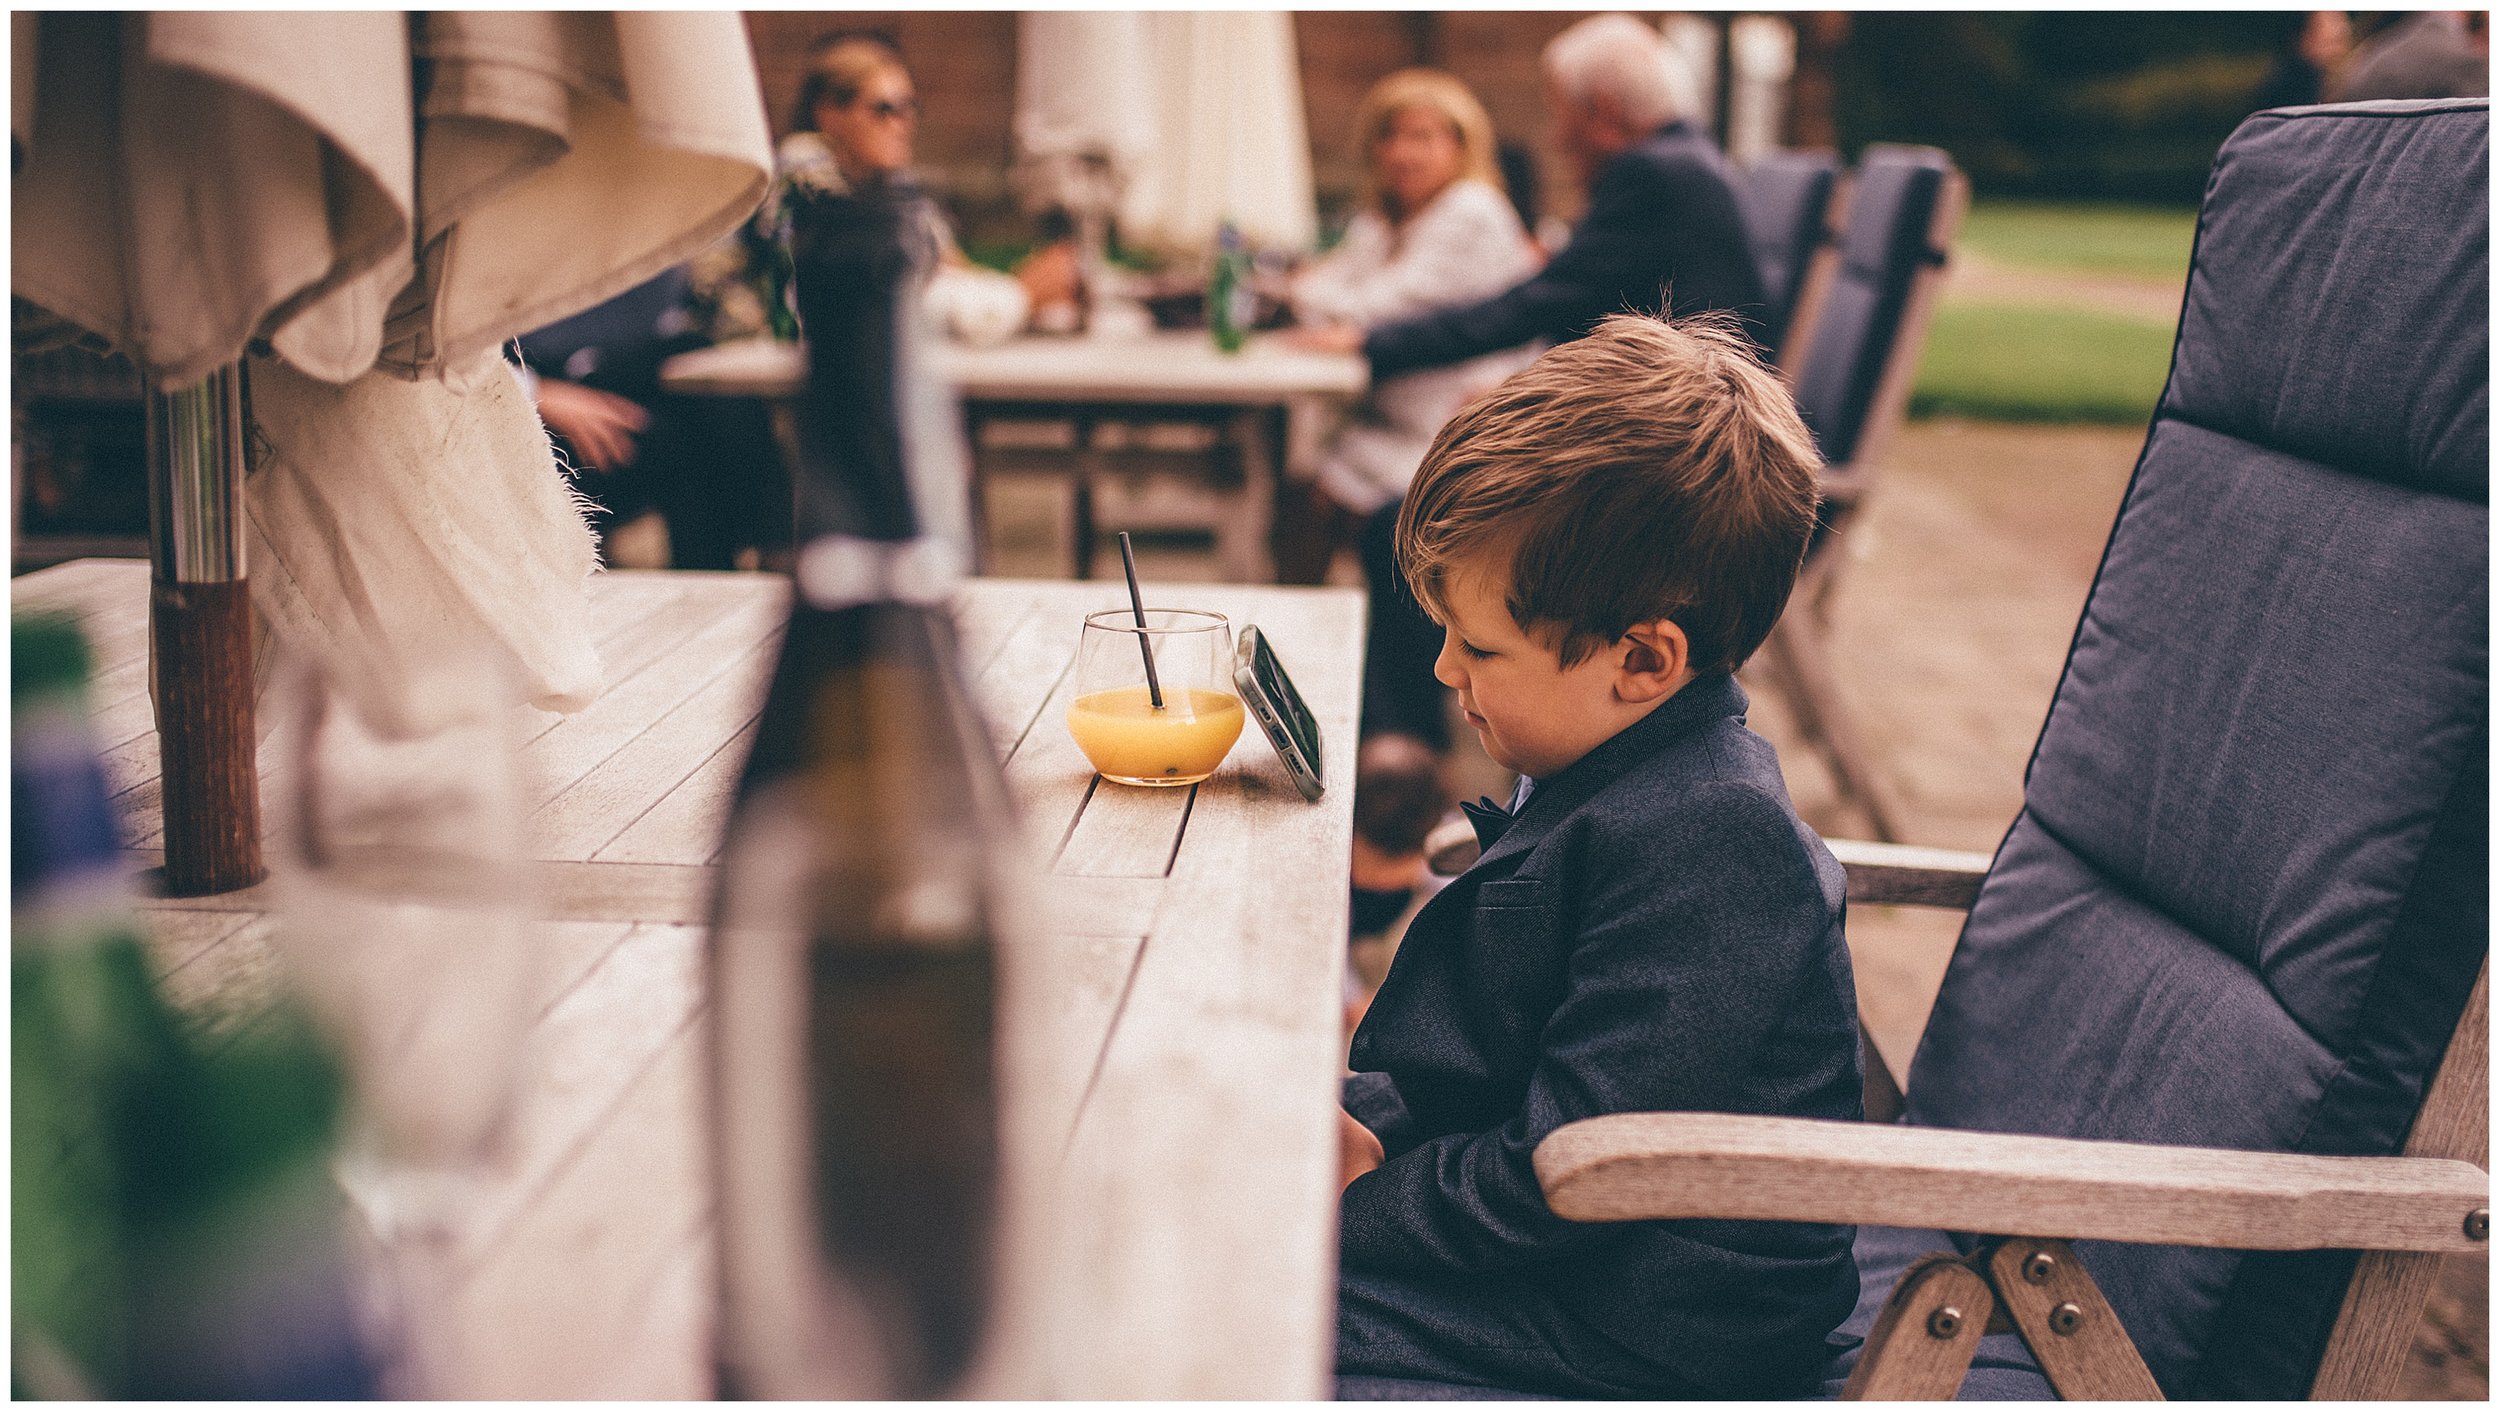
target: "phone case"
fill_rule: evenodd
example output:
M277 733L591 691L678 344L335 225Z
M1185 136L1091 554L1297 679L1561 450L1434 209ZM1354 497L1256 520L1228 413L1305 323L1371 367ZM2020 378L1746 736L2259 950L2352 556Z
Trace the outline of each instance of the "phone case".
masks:
M1307 801L1316 801L1324 792L1325 784L1317 748L1320 743L1317 723L1301 699L1281 661L1265 644L1264 636L1255 625L1245 625L1237 641L1234 674L1235 686L1252 717L1257 720L1292 782ZM1288 713L1308 724L1315 751L1307 760L1285 719ZM1258 666L1262 651L1284 698L1280 701L1270 694L1260 677Z

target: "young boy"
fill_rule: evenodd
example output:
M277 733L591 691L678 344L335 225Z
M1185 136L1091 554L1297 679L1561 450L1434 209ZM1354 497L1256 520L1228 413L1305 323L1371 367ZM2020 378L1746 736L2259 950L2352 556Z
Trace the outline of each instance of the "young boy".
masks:
M1526 776L1515 817L1478 821L1484 853L1416 916L1353 1044L1344 1098L1347 1181L1341 1200L1339 1375L1451 1382L1569 1397L1797 1396L1812 1391L1857 1289L1848 1227L1729 1221L1574 1224L1549 1211L1530 1163L1537 1142L1562 1124L1605 1112L1691 1110L1856 1119L1862 1102L1853 989L1842 934L1842 870L1792 810L1772 748L1743 727L1746 699L1731 676L1779 618L1815 523L1817 453L1785 390L1731 330L1622 315L1552 352L1463 411L1439 435L1408 492L1396 535L1400 563L1446 638L1437 666L1493 760Z

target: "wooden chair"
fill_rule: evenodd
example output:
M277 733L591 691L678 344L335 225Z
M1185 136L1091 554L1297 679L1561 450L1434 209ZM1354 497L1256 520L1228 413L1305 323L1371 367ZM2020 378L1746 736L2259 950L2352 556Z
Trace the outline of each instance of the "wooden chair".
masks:
M1784 367L1806 330L1796 317L1811 272L1824 262L1817 259L1832 243L1829 219L1842 165L1837 155L1827 151L1781 149L1763 154L1743 169L1737 181L1737 196L1746 232L1769 299L1764 336Z
M2249 118L2219 153L2202 214L2172 371L2027 773L2024 806L1991 863L1849 846L1851 898L1970 908L1912 1068L1899 1122L1876 1126L1691 1113L1614 1115L1556 1129L1535 1158L1552 1209L1579 1220L1798 1220L1855 1224L1863 1297L1826 1390L1853 1397L2386 1397L2441 1254L2487 1249L2488 1217L2488 103L2480 99L2279 110Z
M1792 710L1800 735L1824 758L1840 795L1861 808L1876 839L1894 841L1900 812L1887 783L1872 766L1831 679L1826 611L1834 583L1853 545L1845 527L1870 490L1891 437L1903 419L1946 257L1967 206L1968 184L1944 153L1932 147L1870 146L1852 179L1836 267L1811 296L1805 346L1792 380L1797 402L1826 459L1823 519L1788 611L1761 653L1761 668Z

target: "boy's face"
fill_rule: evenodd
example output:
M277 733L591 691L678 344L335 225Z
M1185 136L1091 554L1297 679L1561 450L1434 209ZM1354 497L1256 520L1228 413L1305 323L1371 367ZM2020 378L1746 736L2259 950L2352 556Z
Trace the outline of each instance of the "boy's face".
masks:
M1667 623L1645 625L1566 669L1555 651L1515 623L1506 605L1506 575L1462 564L1442 584L1444 645L1433 670L1438 679L1458 692L1462 708L1489 756L1502 767L1540 779L1552 777L1644 715L1689 679L1681 630Z

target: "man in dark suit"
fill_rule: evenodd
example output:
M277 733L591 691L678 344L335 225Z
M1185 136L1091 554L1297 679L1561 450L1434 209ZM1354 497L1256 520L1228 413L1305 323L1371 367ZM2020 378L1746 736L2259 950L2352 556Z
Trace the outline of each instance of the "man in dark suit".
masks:
M1518 812L1475 810L1484 853L1415 917L1354 1040L1345 1098L1338 1369L1350 1397L1392 1379L1577 1397L1802 1396L1820 1383L1828 1335L1850 1312L1858 1292L1849 1227L1758 1222L1567 1223L1548 1208L1531 1163L1536 1145L1561 1124L1610 1112L1684 1110L1856 1119L1861 1084L1839 865L1793 812L1772 747L1744 728L1745 696L1731 676L1780 616L1814 523L1817 453L1783 386L1736 333L1619 316L1507 381L1456 417L1419 470L1397 529L1397 556L1446 632L1437 667L1494 761L1524 776Z
M1727 311L1742 320L1748 336L1763 343L1768 299L1748 243L1727 164L1709 138L1683 117L1671 57L1656 31L1623 14L1584 19L1552 40L1543 54L1547 104L1588 195L1588 208L1567 244L1539 271L1502 294L1371 328L1306 330L1296 336L1305 346L1364 354L1375 381L1416 369L1457 363L1489 352L1541 340L1558 344L1582 336L1607 314L1658 311L1680 318L1704 311ZM1365 733L1393 729L1445 748L1444 697L1426 668L1436 637L1395 575L1384 552L1395 506L1384 509L1362 535L1363 557L1374 600L1366 667Z

